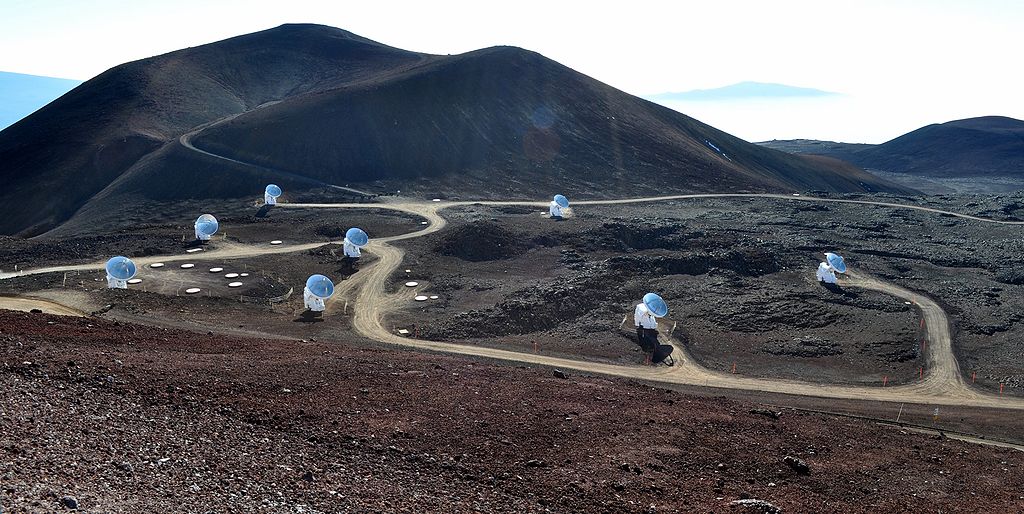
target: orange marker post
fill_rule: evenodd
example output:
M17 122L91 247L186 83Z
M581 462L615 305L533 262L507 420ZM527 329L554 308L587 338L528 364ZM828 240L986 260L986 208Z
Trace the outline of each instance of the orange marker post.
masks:
M534 352L535 354L539 353L539 349L538 344L536 341L532 341L533 345Z
M883 376L883 386L884 388L887 384L887 375Z
M923 379L923 367L921 367L919 373L919 379Z
M1002 395L1004 390L1004 384L1002 383L1000 383L1000 393L998 394Z
M732 366L732 369L731 371L734 375L736 372L736 367L737 369L736 362L734 362Z
M972 372L972 383L973 385L976 381L976 371Z

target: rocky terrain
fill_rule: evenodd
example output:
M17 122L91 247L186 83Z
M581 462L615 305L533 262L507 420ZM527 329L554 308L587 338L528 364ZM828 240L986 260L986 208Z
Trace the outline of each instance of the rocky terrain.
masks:
M1024 508L1024 452L971 444L860 420L805 413L755 403L662 390L627 381L568 375L547 369L505 365L382 348L349 337L340 342L243 339L89 319L0 311L0 413L6 430L0 431L0 506L8 513L78 510L86 512L326 512L349 511L404 512L753 512L734 502L760 500L792 513L814 506L844 512L906 511L1010 511Z
M921 374L922 337L914 308L893 297L853 288L827 289L815 284L813 273L823 251L839 251L854 269L925 293L947 305L955 324L957 350L965 376L988 388L1020 383L1024 375L1019 343L1022 272L1009 256L1024 251L1019 226L1001 226L890 208L752 199L711 199L659 203L654 216L650 206L577 206L573 217L559 224L543 218L538 209L477 206L448 211L453 225L435 235L402 243L409 248L408 263L442 300L392 317L396 326L416 326L423 338L491 345L507 345L531 352L534 343L546 352L628 362L640 360L629 318L619 326L643 293L656 290L672 308L661 332L685 345L694 358L709 368L768 376L850 383L911 382ZM955 197L936 197L919 204L1011 221L1023 215L1021 197ZM406 274L398 273L394 287L400 288Z

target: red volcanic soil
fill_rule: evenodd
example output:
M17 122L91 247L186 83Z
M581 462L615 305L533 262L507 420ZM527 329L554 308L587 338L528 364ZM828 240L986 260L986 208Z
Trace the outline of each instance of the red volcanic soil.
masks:
M745 512L729 503L742 498L763 499L789 512L1012 511L1024 510L1024 453L900 431L863 421L786 411L777 419L751 411L760 405L721 398L698 397L621 380L578 376L559 378L552 370L401 351L358 342L256 340L130 325L91 318L71 318L0 311L0 413L5 427L0 433L0 503L6 512L52 511L73 500L81 510L109 512L336 512L340 511L443 512ZM782 461L789 455L809 464L809 473L801 474Z

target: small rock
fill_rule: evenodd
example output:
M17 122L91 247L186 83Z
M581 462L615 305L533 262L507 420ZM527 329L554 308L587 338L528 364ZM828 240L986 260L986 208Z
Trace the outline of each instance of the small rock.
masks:
M34 308L30 310L30 313L37 314L41 314L43 311L40 309Z
M304 480L308 482L313 482L314 480L314 476L312 472L313 471L307 471L301 476L302 480Z
M76 498L71 496L65 496L61 498L61 505L65 508L69 510L76 510L79 508L79 504Z
M629 471L630 469L630 467L629 463L625 462L623 462L619 465L619 469L623 471Z
M561 370L557 369L555 369L553 373L556 378L564 379L568 379L569 375L565 372Z
M750 413L755 414L761 415L769 417L774 420L780 419L782 412L780 411L773 411L769 409L763 409L757 408L759 409L754 409L750 410Z
M809 474L810 470L809 466L804 460L794 457L788 455L784 457L783 462L787 464L793 470L800 474Z
M547 467L547 463L542 460L531 459L525 463L526 467Z

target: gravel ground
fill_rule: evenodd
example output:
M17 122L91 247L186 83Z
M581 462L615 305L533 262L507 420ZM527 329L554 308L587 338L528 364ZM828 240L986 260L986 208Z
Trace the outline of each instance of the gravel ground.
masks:
M552 371L380 348L354 340L342 343L240 339L106 321L0 311L0 419L0 503L6 512L57 512L72 504L87 512L475 512L750 512L728 505L738 499L763 499L789 512L968 511L1015 511L1024 509L1024 453L908 432L863 421L784 410L776 420L771 406L657 389L628 381L576 376L557 378Z

